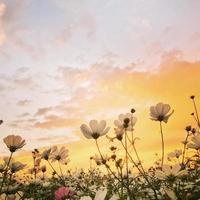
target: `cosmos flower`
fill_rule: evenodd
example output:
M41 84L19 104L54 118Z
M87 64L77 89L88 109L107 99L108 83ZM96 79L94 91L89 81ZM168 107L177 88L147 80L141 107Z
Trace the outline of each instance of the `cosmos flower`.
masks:
M174 150L174 152L171 152L167 155L171 158L179 158L182 154L182 150L176 150L178 149Z
M4 192L1 196L0 194L0 199L12 200L16 200L16 195L14 194L10 194L6 195Z
M200 149L200 134L197 135L192 137L191 140L192 142L187 145L188 148L190 148L198 150Z
M122 140L123 138L124 133L124 129L120 128L114 128L114 131L116 135L116 137L118 140Z
M10 135L6 137L3 139L4 142L7 146L10 151L11 152L15 152L17 150L22 148L25 144L25 140L22 139L21 136L15 135Z
M51 152L51 147L50 149L44 150L42 154L41 155L41 159L48 160Z
M93 138L94 139L98 139L99 137L104 135L109 131L110 127L107 127L106 129L106 122L105 120L101 120L99 123L97 120L91 120L89 123L90 128L86 124L82 124L80 128L84 136L89 139Z
M102 155L102 157L101 157L96 154L94 154L96 155L92 157L94 161L95 161L97 165L105 164L109 159L107 155Z
M125 129L128 131L133 131L133 125L134 127L137 121L137 118L133 116L129 113L126 114L121 114L118 116L118 120L115 120L114 123L116 127L120 129L124 129L124 121L125 119L129 119L128 127Z
M26 166L27 165L20 162L16 161L18 162L11 162L9 165L9 167L12 173L15 173L25 168Z
M164 180L170 177L178 177L184 175L188 174L187 173L187 170L181 170L181 166L178 164L173 166L167 165L163 165L162 170L157 170L155 171L155 175L158 179L163 180Z
M72 198L70 197L74 196L75 192L70 190L69 188L65 187L60 187L59 189L55 191L55 200L61 200L65 198Z
M96 193L94 200L104 200L106 196L107 192L107 190L105 189L103 190L98 190ZM88 196L83 196L83 198L82 196L80 200L92 200L92 198Z
M99 190L96 192L95 199L96 200L104 200L106 196L107 192L107 189L101 189L103 190Z
M168 188L165 188L164 190L168 197L172 200L177 200L177 198L173 190Z
M173 114L174 110L170 111L172 112L170 114L169 112L171 108L169 104L158 103L156 106L151 106L150 109L150 115L152 120L157 121L161 121L159 122L164 121L166 124L168 121L169 117Z
M68 157L68 151L64 146L59 149L57 148L59 147L56 146L52 147L52 151L50 155L50 158L52 162L58 161L59 162L63 164L65 164Z
M46 171L46 165L44 165L41 167L41 170L44 174Z
M89 196L84 196L79 199L81 200L91 200L93 199Z

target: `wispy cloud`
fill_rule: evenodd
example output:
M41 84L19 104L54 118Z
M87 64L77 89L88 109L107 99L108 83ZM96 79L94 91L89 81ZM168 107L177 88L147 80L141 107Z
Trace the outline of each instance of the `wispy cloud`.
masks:
M45 115L46 114L52 110L52 107L46 107L44 108L39 108L38 110L35 114L35 116Z
M30 104L32 102L30 100L26 99L25 100L21 100L17 102L17 105L20 106L26 106Z

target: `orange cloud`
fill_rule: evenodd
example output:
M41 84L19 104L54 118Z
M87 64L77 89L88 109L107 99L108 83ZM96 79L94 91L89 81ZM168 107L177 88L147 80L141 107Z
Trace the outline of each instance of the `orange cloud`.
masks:
M71 127L72 126L75 124L77 124L77 119L73 119L61 117L54 115L50 115L52 116L47 116L44 121L38 122L35 123L34 127L39 128L46 129L61 128L65 128L69 126Z

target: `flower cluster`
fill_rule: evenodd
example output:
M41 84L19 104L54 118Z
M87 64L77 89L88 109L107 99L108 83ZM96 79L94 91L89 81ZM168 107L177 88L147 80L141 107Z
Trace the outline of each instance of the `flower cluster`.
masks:
M32 162L28 164L17 161L14 157L15 152L23 148L26 143L22 137L17 135L9 135L2 140L10 152L9 156L3 158L0 164L0 199L15 200L23 199L28 200L40 199L59 200L67 199L74 200L136 200L134 199L144 200L148 199L155 200L163 200L167 199L176 200L180 199L189 200L200 199L200 125L195 96L190 96L194 106L194 111L191 115L196 122L192 125L187 125L184 131L185 139L180 143L183 149L176 149L171 152L165 153L166 150L164 137L166 133L165 124L167 124L174 111L169 104L159 103L150 107L150 119L154 121L158 125L158 129L161 137L161 152L157 153L158 159L153 166L147 167L141 157L136 145L138 140L136 123L137 121L135 109L131 109L129 113L120 114L113 124L113 129L108 126L105 120L90 120L89 125L83 124L79 127L86 139L93 139L97 149L89 158L90 166L89 170L83 169L72 170L68 168L69 158L69 152L66 146L55 146L44 149L34 149L32 152ZM103 136L108 145L108 149L102 148L99 142Z

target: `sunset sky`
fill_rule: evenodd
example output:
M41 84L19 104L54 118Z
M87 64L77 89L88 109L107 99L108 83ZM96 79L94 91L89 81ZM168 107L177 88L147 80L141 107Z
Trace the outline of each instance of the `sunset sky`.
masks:
M0 118L5 121L0 127L0 141L9 134L18 134L26 139L26 145L21 153L26 157L29 151L35 148L45 147L63 143L70 149L70 157L72 165L78 167L80 163L86 166L90 156L96 153L94 141L85 139L79 128L82 123L87 123L92 119L105 119L111 128L109 135L113 134L113 122L119 114L129 112L131 108L135 108L138 121L135 128L135 136L140 138L138 145L139 152L144 159L149 158L147 162L153 163L154 153L160 153L160 145L159 124L149 119L149 107L159 102L169 103L175 111L168 123L163 127L166 140L167 151L182 147L180 143L185 137L185 126L193 123L190 113L194 111L189 96L195 94L200 107L200 0L194 0L98 0L0 0L0 93L1 97L0 110ZM108 141L101 137L100 141L104 152L108 147ZM6 155L7 151L4 143L0 142L0 155Z

